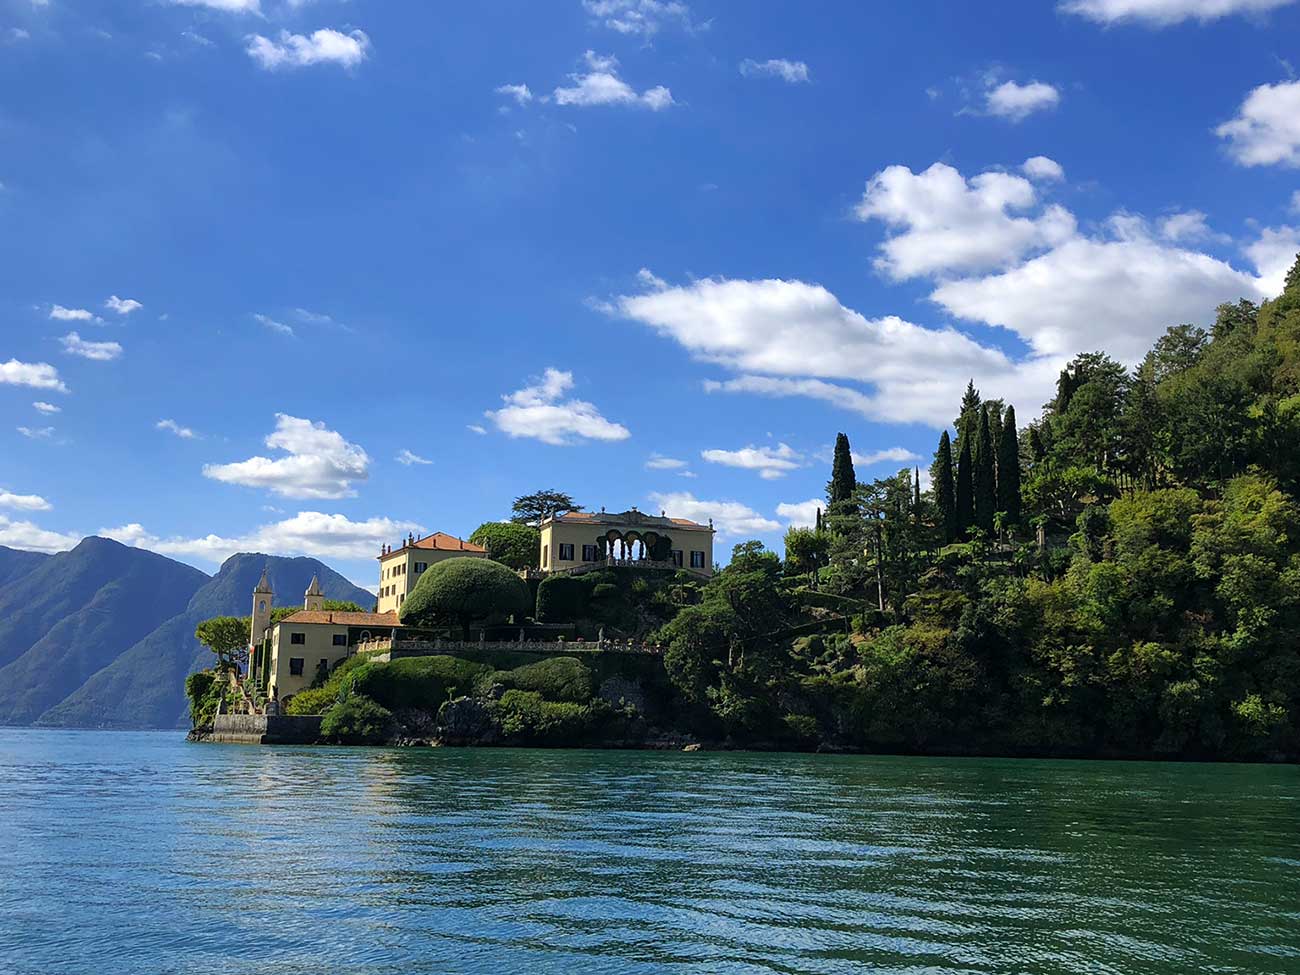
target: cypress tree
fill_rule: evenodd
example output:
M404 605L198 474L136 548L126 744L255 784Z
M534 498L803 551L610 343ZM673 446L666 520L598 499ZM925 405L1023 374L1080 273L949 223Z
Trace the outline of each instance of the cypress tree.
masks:
M1019 446L1016 429L1014 407L1008 406L1006 410L998 448L997 465L998 469L997 484L997 510L1005 513L1008 524L1018 524L1021 518L1020 495L1020 469Z
M957 535L964 534L974 523L974 509L972 463L970 437L962 437L957 467L955 497L955 515Z
M944 544L948 544L955 540L958 534L957 502L954 493L954 484L951 445L947 429L941 435L932 474L933 487L936 504L938 508Z
M856 478L851 455L849 440L844 433L839 433L836 440L833 463L832 478L828 486L828 499L831 505L852 500L856 486Z
M914 473L913 510L915 520L919 522L921 513L921 493L919 477L919 466L914 466Z
M959 414L954 422L959 452L963 439L970 442L974 451L981 405L981 396L970 380L962 398Z
M974 520L976 526L992 533L997 500L996 495L995 456L991 440L988 409L981 410L973 468Z

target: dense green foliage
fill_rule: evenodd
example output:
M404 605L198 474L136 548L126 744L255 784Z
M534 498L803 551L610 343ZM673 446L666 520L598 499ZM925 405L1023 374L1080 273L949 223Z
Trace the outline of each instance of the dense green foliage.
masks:
M353 693L340 700L326 711L321 722L321 734L326 740L341 744L376 744L386 740L393 726L393 716L389 710L362 694Z
M851 501L856 487L856 479L848 436L842 432L837 434L833 457L832 476L827 488L828 502L833 506Z
M224 682L218 679L218 675L212 670L195 672L187 677L185 683L185 692L189 705L189 711L192 725L196 727L210 723L215 715L222 696L221 688Z
M505 692L500 699L492 704L491 713L507 743L526 745L574 746L587 743L609 713L609 707L599 700L582 703L548 701L539 692L514 689Z
M351 677L350 693L362 694L395 711L403 709L423 709L435 711L449 697L470 693L479 675L488 669L485 665L452 656L436 655L402 659L381 663L367 663L357 668Z
M328 678L318 686L313 686L292 696L285 705L286 713L299 715L322 714L340 698L350 692L356 672L371 663L370 656L357 654L338 661L330 672Z
M521 617L532 609L532 596L525 582L503 565L487 558L450 558L434 564L422 575L402 606L399 617L403 625L418 627L459 625L466 640L470 624L475 622L504 621L513 615Z
M490 558L513 569L537 568L540 550L540 531L532 525L513 522L492 521L481 524L469 537L469 542L486 547Z
M216 658L216 666L219 671L228 671L236 665L246 661L251 623L248 617L218 616L202 621L195 629L195 638L212 652Z
M480 679L480 684L499 685L505 689L539 693L546 700L559 702L584 703L590 700L595 691L592 671L580 661L573 657L551 657L507 671L495 671Z

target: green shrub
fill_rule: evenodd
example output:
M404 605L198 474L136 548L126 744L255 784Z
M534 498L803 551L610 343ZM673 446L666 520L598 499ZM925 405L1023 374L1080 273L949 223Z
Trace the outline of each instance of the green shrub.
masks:
M498 683L509 689L537 692L544 700L562 702L587 703L594 695L594 680L591 670L574 657L553 657L508 671L498 672L492 675L493 682Z
M567 622L589 617L589 603L594 585L590 576L549 576L540 583L537 595L535 617L537 621L546 623Z
M520 743L554 745L570 745L582 743L589 738L594 727L608 715L608 705L598 701L588 705L563 702L547 702L536 691L508 690L493 706L494 713L506 738Z
M324 714L321 725L321 735L331 741L346 744L374 744L382 742L387 736L392 726L392 715L390 711L365 695L353 693L335 704Z
M536 527L512 522L488 522L479 526L469 537L469 542L487 547L489 558L513 569L537 568L540 551L540 532Z
M618 587L610 583L601 582L593 587L591 593L591 599L596 600L615 598L619 593Z
M190 674L185 681L185 692L188 699L191 719L194 727L211 723L220 701L223 682L218 680L214 670L206 670Z
M285 707L285 712L289 714L323 714L337 700L342 696L346 688L350 688L354 675L371 662L369 655L353 655L336 663L328 678L323 685L302 691L290 698Z
M455 624L462 626L462 634L467 640L469 623L513 616L521 618L530 610L531 596L528 585L507 567L490 559L458 557L435 563L420 578L399 611L399 620L405 626L428 627Z
M488 669L486 665L446 655L400 659L385 663L368 663L357 670L351 681L353 693L365 695L392 710L412 708L435 711L450 697L466 694L471 691L478 676Z

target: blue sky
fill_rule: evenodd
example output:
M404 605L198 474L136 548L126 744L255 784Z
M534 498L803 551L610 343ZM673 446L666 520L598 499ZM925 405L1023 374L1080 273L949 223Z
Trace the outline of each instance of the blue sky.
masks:
M1291 0L1074 0L1070 2L805 4L589 0L451 5L345 0L0 0L0 545L57 551L96 531L208 568L239 548L320 556L362 584L373 585L375 550L411 530L467 533L529 490L558 487L586 504L716 519L722 548L751 535L776 544L787 524L808 518L826 480L835 432L848 432L864 477L925 465L968 377L1031 419L1069 355L1100 347L1131 363L1169 323L1207 320L1217 302L1272 293L1300 245L1300 83L1295 80L1300 4Z

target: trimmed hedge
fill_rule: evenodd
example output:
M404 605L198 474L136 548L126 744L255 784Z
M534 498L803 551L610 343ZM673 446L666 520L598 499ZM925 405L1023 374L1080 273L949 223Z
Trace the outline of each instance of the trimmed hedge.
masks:
M351 695L333 705L323 716L321 724L321 735L331 741L345 744L378 744L386 738L393 724L392 712L366 696L358 694Z
M509 689L536 692L547 701L566 702L582 704L590 701L595 692L593 672L580 661L572 657L553 657L508 671L499 671L492 674L490 680Z
M447 655L408 658L384 663L369 663L358 669L352 679L352 692L367 696L393 711L410 708L436 711L450 696L461 696L470 692L477 677L488 669L486 665Z
M536 621L544 623L568 622L589 617L589 603L595 583L593 574L581 576L549 576L543 579L538 588L535 615Z
M806 588L799 588L794 590L794 595L801 605L808 607L815 607L850 614L862 612L867 605L864 600L848 597L826 592L816 591Z
M513 616L521 618L531 609L531 593L522 579L505 566L493 560L482 558L456 557L433 564L420 578L399 611L400 622L406 626L428 627L457 623L468 629L469 622Z

